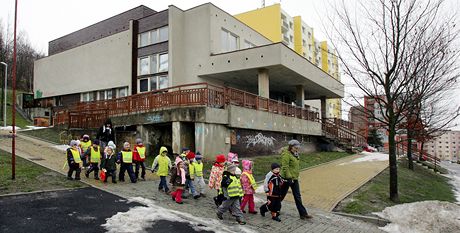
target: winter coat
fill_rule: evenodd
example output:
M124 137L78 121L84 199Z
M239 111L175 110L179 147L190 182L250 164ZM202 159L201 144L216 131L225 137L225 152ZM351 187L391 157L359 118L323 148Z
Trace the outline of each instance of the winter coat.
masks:
M74 163L74 160L72 152L71 153L72 148L68 148L66 151L67 159L68 164L70 164Z
M299 172L300 160L299 156L294 156L296 155L292 154L287 148L282 151L281 156L281 176L285 179L287 179L298 180L299 176Z
M211 171L208 184L209 188L217 190L219 190L221 186L222 176L225 168L224 166L219 164L220 163L215 163L212 168Z
M130 148L129 150L127 150L123 149L122 151L118 152L117 159L119 161L121 162L119 163L124 163L123 159L122 152L131 152ZM133 161L134 163L134 160Z
M144 159L146 158L143 159L141 158L137 149L138 148L146 148L142 145L143 146L136 145L135 147L134 145L133 154L133 161L143 162L146 160ZM146 157L147 156L145 153L145 157Z
M152 165L152 169L157 170L157 175L160 176L168 176L169 170L172 167L170 158L167 156L166 155L164 156L161 154L165 151L167 151L167 149L166 147L162 147L161 146L159 155L156 156ZM158 169L157 167L158 165Z
M115 141L115 133L113 128L112 127L108 128L105 125L99 128L96 138L106 143L110 141L116 142Z
M175 161L176 172L177 177L175 178L179 181L173 183L174 186L178 186L180 187L185 185L186 179L186 173L184 168L179 168L179 164L181 163L185 165L184 161L179 157L177 157Z
M101 168L103 168L109 171L115 171L116 169L116 165L117 157L114 152L112 155L105 154L101 162Z
M269 182L271 177L273 174L273 172L271 171L267 173L264 180L263 184L264 190L264 192L268 192L269 191L268 186L268 182Z
M243 172L240 178L241 184L245 195L246 194L254 194L257 187L252 172L253 162L249 160L243 160L242 163L243 168Z
M284 183L285 185L283 178L278 174L280 173L276 174L269 172L272 174L268 182L268 191L265 192L271 197L281 197L284 195L283 188Z

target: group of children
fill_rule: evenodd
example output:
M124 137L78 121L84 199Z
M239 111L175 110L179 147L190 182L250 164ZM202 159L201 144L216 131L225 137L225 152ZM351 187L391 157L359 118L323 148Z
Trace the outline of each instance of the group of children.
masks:
M132 183L136 183L139 177L139 169L141 169L141 178L145 181L145 167L144 162L146 157L145 148L141 139L136 139L136 144L131 151L130 142L125 142L121 151L115 154L116 146L113 141L109 141L105 147L106 148L101 148L99 139L95 139L91 141L89 135L83 135L81 141L71 140L70 144L70 148L67 149L67 163L69 167L67 179L72 180L80 180L80 174L82 169L86 169L85 175L87 179L92 171L94 174L94 179L99 180L100 177L104 178L103 182L107 182L108 177L112 176L112 183L116 183L116 175L117 163L120 164L120 170L118 176L119 181L124 182L125 172L127 172ZM133 164L135 164L135 172L133 169ZM72 177L75 171L75 178ZM100 169L102 172L98 173Z
M99 169L105 174L103 182L107 182L108 177L112 176L112 182L116 184L116 163L120 164L120 170L118 176L119 181L124 181L126 171L132 183L136 183L141 168L141 178L145 180L145 165L146 151L141 139L136 139L136 144L131 151L130 142L125 142L121 151L115 156L116 145L110 140L105 148L101 148L97 139L91 141L88 135L84 135L80 144L73 139L70 143L70 147L67 151L67 162L69 166L68 179L73 180L72 175L75 170L75 180L79 180L82 167L86 168L85 176L89 177L90 173L94 171L94 179L99 180ZM214 201L217 206L217 217L223 220L223 214L228 211L234 216L239 224L246 224L243 214L247 204L249 214L258 214L255 208L254 197L257 187L253 174L253 162L249 160L242 160L242 172L239 166L238 154L229 153L227 158L222 154L216 156L209 177L208 187L217 191ZM195 153L184 147L181 154L173 153L174 159L174 165L169 157L167 147L161 147L159 153L155 158L151 167L151 171L156 173L160 178L158 190L170 195L173 201L179 204L183 204L182 198L186 197L185 189L196 199L206 196L202 156L199 152ZM266 212L270 211L273 220L280 221L279 214L281 207L281 202L284 196L283 189L284 180L280 177L280 164L273 163L270 171L266 176L264 183L264 190L267 196L267 202L260 207L260 214L264 217ZM168 186L168 183L173 185L172 193ZM133 172L133 163L136 167ZM170 176L169 183L166 179Z

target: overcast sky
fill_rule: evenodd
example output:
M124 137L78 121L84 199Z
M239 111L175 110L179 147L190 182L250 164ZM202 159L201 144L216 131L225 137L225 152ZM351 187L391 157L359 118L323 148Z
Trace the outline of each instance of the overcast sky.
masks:
M18 30L26 32L30 41L35 48L47 54L48 42L55 39L105 19L140 5L144 5L157 11L161 11L167 9L169 5L174 5L185 10L204 3L210 2L232 15L262 7L262 0L152 0L148 1L144 0L18 0ZM281 6L289 15L294 16L300 15L307 24L314 28L315 32L315 37L319 40L327 40L324 28L328 27L328 21L325 16L330 10L330 2L342 0L266 0L265 3L266 6L281 2ZM8 22L12 25L14 14L14 0L0 0L0 18L5 26ZM353 85L351 81L342 76L342 83L344 83L346 93L353 92ZM460 9L460 0L447 0L448 4L451 9ZM345 120L348 114L347 107L343 113ZM460 102L460 90L456 98L457 102ZM353 3L353 0L346 0L347 3ZM460 129L460 125L455 128Z

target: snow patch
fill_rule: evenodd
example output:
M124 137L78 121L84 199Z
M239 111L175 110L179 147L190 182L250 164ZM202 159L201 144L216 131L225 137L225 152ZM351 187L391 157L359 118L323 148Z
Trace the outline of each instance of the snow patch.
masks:
M460 165L456 163L454 163L442 161L441 164L442 167L447 169L449 172L449 174L442 176L449 178L449 183L455 188L451 191L453 191L457 201L457 204L460 204Z
M4 127L0 127L0 130L8 131L12 131L13 129L13 127L11 126L8 126ZM15 130L20 130L21 128L17 126L15 126Z
M366 152L364 151L360 153L364 156L363 157L355 159L349 162L338 164L341 165L345 165L353 163L367 162L380 161L388 161L389 159L389 155L387 154L375 152Z
M23 131L28 131L42 129L47 128L49 127L45 127L31 126L25 126L28 128L20 130Z
M55 146L50 146L53 148L61 151L65 151L69 148L71 147L67 145L53 145Z
M259 185L255 191L257 193L265 193L263 183Z
M222 232L228 233L239 232L254 233L256 232L240 225L228 226L216 219L204 218L196 217L190 214L169 209L164 208L156 205L154 201L140 197L129 198L127 202L137 202L146 206L138 206L130 208L127 212L120 212L110 218L106 219L106 223L101 225L103 227L109 232L145 232L146 229L152 226L155 221L161 220L188 223L194 230L199 231L203 230L207 231Z
M379 216L392 222L384 227L380 227L381 230L391 233L449 233L460 232L460 207L456 204L447 202L435 201L424 201L422 202L418 202L403 204L385 208L382 212L373 213Z

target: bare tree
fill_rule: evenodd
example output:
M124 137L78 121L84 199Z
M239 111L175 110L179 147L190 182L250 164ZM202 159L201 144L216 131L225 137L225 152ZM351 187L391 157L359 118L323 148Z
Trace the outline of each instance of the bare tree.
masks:
M390 180L390 200L399 201L398 191L396 149L395 137L398 126L408 120L407 112L413 108L414 93L419 93L421 99L429 99L424 93L423 88L430 88L436 78L426 79L422 85L419 79L430 74L437 77L445 76L456 77L457 70L448 67L442 70L426 68L435 66L435 64L443 57L434 51L440 47L445 47L447 51L451 50L458 33L444 33L453 31L450 17L446 17L440 13L444 1L396 0L369 0L356 3L352 10L343 2L334 6L335 12L333 21L334 33L331 39L337 48L345 75L351 78L359 89L367 96L376 100L378 108L374 111L365 111L370 117L382 123L388 131ZM415 112L421 112L422 106ZM358 100L357 96L352 96L353 99ZM382 117L377 117L377 111ZM417 89L413 86L418 83ZM431 93L441 93L435 91Z

